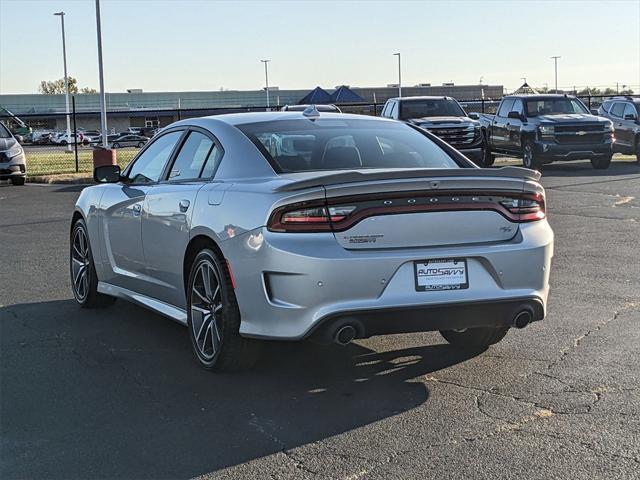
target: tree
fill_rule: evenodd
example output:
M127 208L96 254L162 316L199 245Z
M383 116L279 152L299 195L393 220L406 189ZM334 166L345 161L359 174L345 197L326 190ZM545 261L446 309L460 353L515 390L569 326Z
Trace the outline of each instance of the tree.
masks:
M38 89L41 94L65 94L65 85L64 78L63 78L51 81L42 81ZM77 79L72 76L68 77L69 91L70 94L77 94L96 93L96 90L88 87L78 88Z

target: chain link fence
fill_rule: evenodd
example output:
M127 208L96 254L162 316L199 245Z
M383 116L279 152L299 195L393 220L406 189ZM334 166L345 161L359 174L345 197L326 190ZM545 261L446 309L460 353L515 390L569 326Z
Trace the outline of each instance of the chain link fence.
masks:
M0 113L0 119L21 137L27 158L27 172L29 176L82 173L89 173L93 171L92 150L102 143L100 132L100 113L95 111L75 112L74 108L68 117L69 133L67 133L67 115L63 113L55 113L21 114L19 118ZM243 112L276 111L281 107L252 106L254 107L218 108L120 110L107 112L108 144L117 151L118 162L123 168L158 130L178 120L221 114ZM501 99L462 99L458 100L467 112L494 114ZM380 116L384 103L346 103L338 105L342 112L365 115ZM596 109L606 100L614 96L578 96L589 109ZM634 95L637 99L640 95Z

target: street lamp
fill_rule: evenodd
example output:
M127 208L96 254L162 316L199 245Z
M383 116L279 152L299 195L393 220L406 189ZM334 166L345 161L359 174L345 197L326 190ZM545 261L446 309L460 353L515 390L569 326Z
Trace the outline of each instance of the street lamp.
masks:
M63 53L64 75L65 93L65 103L66 121L67 127L66 131L68 144L67 145L67 151L71 152L70 120L69 103L69 89L67 68L66 51L66 43L65 34L64 19L65 13L62 11L52 14L55 16L59 16L61 19L62 39ZM74 139L75 141L75 134Z
M99 79L101 118L101 124L102 142L103 148L107 149L109 145L108 144L107 125L106 106L104 83L102 48L101 29L100 6L99 0L95 1L96 16L97 36Z
M557 62L560 57L561 59L561 56L551 56L553 57L549 57L554 60L555 80L555 92L557 95L558 91L558 83L557 66Z
M398 95L400 99L402 97L401 76L401 53L394 53L393 55L398 57Z
M268 72L268 68L267 64L271 61L267 59L262 59L264 60L260 60L263 64L264 62L265 74L265 79L266 89L265 87L266 93L266 103L267 109L268 111L270 106L269 95L269 91Z

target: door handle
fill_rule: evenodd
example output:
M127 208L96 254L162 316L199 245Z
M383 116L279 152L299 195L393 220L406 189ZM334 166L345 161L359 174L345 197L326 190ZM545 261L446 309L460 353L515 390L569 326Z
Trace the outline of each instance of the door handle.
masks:
M141 206L140 204L136 204L134 205L133 206L133 210L134 216L136 216L140 215L141 210Z
M179 208L182 213L186 212L188 209L190 204L189 200L181 200L179 203Z

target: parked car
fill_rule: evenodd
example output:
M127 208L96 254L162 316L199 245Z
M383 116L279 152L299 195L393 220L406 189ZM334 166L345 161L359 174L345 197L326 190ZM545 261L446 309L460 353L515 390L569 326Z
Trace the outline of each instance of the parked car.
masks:
M52 143L60 145L65 145L79 143L83 143L84 135L78 131L77 140L74 133L67 134L66 132L62 132L56 136L51 139Z
M127 134L117 133L115 134L108 134L107 136L107 140L109 144L111 144L117 139ZM96 137L92 137L91 141L90 142L91 145L96 146L102 144L102 136L101 134Z
M341 113L341 110L336 105L330 104L319 104L314 106L318 112L326 112ZM307 104L301 104L299 105L286 105L281 108L281 111L297 111L301 112L311 106Z
M495 115L481 114L480 120L485 138L485 160L482 164L492 164L495 154L522 157L524 166L531 169L541 169L542 165L557 161L589 159L595 169L607 169L611 162L613 151L613 123L608 119L592 115L583 103L575 96L557 95L511 95L503 98Z
M38 145L50 144L52 137L52 132L46 131L34 131L32 134L31 143Z
M83 189L75 206L71 227L70 268L74 298L83 308L107 305L117 297L145 306L187 326L195 356L203 368L220 371L239 369L255 361L256 340L301 340L309 337L324 343L348 344L352 339L399 332L440 331L446 340L461 348L479 349L500 341L511 327L520 328L545 316L554 235L545 218L545 195L537 172L516 167L481 169L443 141L421 129L400 122L359 115L314 112L272 112L231 114L179 121L165 128L121 171L117 165L97 167L93 178L101 184Z
M24 185L26 177L26 158L23 147L19 143L13 134L0 122L0 180L10 180L13 185Z
M116 149L126 147L136 147L140 148L144 146L149 140L149 138L138 135L123 135L114 139L111 144L112 148Z
M636 155L637 163L640 164L640 98L635 98L626 96L606 100L597 111L598 115L608 118L613 122L615 138L615 142L613 148L614 152Z
M386 102L381 114L382 117L403 121L427 130L445 141L472 160L479 164L483 158L483 140L480 123L477 119L470 118L456 100L450 97L420 96L414 97L391 98Z

